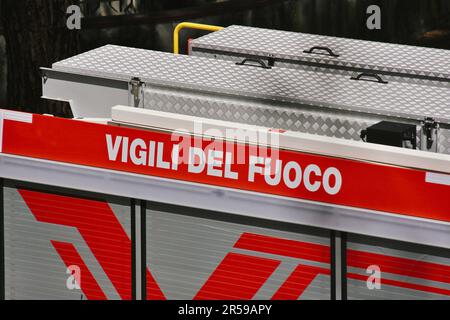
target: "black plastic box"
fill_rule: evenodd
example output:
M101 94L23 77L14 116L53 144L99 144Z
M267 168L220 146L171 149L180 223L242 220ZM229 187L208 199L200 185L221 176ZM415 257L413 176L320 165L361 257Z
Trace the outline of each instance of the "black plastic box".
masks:
M399 123L394 122L382 121L366 129L365 134L367 142L379 144L399 147L410 148L416 149L417 145L416 140L416 136L417 134L415 125Z

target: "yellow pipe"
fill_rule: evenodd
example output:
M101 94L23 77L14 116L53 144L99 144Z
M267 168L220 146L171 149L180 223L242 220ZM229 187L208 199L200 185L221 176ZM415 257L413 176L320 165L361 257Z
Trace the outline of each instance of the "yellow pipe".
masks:
M179 34L182 29L186 28L200 30L209 31L213 32L218 31L224 29L223 27L210 25L194 23L187 22L183 22L179 24L178 24L174 30L173 37L173 46L174 54L179 54Z

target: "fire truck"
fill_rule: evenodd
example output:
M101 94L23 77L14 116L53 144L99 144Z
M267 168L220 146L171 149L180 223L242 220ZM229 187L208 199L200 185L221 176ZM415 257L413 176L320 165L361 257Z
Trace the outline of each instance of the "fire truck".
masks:
M109 45L54 63L51 68L42 68L42 98L69 102L74 119L2 110L0 114L0 168L1 186L0 293L2 299L133 300L243 300L450 299L450 51L238 26L220 27L183 23L174 30L175 54ZM215 31L189 42L189 55L178 55L178 34L184 27Z

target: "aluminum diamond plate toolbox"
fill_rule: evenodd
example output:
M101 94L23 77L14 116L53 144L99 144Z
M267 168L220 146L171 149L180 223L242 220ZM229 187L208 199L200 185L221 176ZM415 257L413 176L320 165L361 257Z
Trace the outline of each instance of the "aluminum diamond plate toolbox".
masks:
M166 85L174 87L198 90L219 94L223 93L241 97L295 103L322 108L328 108L374 114L380 114L408 119L421 120L425 117L434 117L437 121L450 124L450 91L439 88L393 82L386 84L370 81L356 81L346 76L277 68L271 69L236 65L230 62L184 56L177 56L167 53L109 45L54 64L53 70L128 81L137 76L148 85Z
M342 38L249 27L235 25L191 41L191 51L193 55L214 56L220 59L224 58L235 61L244 57L255 57L263 59L276 66L295 67L299 65L322 66L348 70L368 71L398 76L416 77L450 82L450 51L435 49Z
M379 121L388 120L417 124L420 138L421 122L427 117L431 117L440 124L443 134L450 125L450 92L447 88L394 81L385 82L380 79L364 77L358 80L346 74L336 74L284 68L274 68L268 69L245 65L237 65L233 62L196 57L176 55L160 52L108 45L54 64L51 70L44 70L44 75L50 77L44 81L44 96L70 101L75 117L111 117L111 107L118 104L125 104L158 110L278 128L355 140L360 140L361 130ZM441 135L436 140L445 143L437 147L439 152L450 153L450 145L446 143L447 139ZM122 85L114 85L114 93L105 89L107 81L116 81ZM66 80L58 85L51 77ZM135 82L139 87L133 90ZM132 100L132 92L137 93ZM75 77L88 79L71 79Z

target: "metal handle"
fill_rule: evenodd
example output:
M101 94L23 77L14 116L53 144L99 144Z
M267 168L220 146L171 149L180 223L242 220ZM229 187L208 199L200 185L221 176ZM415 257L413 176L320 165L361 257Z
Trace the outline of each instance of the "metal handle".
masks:
M317 50L321 51L325 51L327 52L329 56L338 58L340 55L335 54L330 48L321 46L315 46L311 48L311 49L303 51L304 53L311 54L317 54L326 55L325 53L315 52L313 52Z
M236 65L244 66L245 65L247 66L260 67L264 69L271 69L271 67L265 64L265 63L262 59L250 58L246 58L241 62L237 62ZM259 66L250 64L247 64L247 62L254 62L259 64Z
M363 81L367 81L376 82L382 84L388 84L388 81L383 80L379 75L372 73L362 73L355 77L352 77L351 80ZM366 79L368 78L375 79L373 80Z

